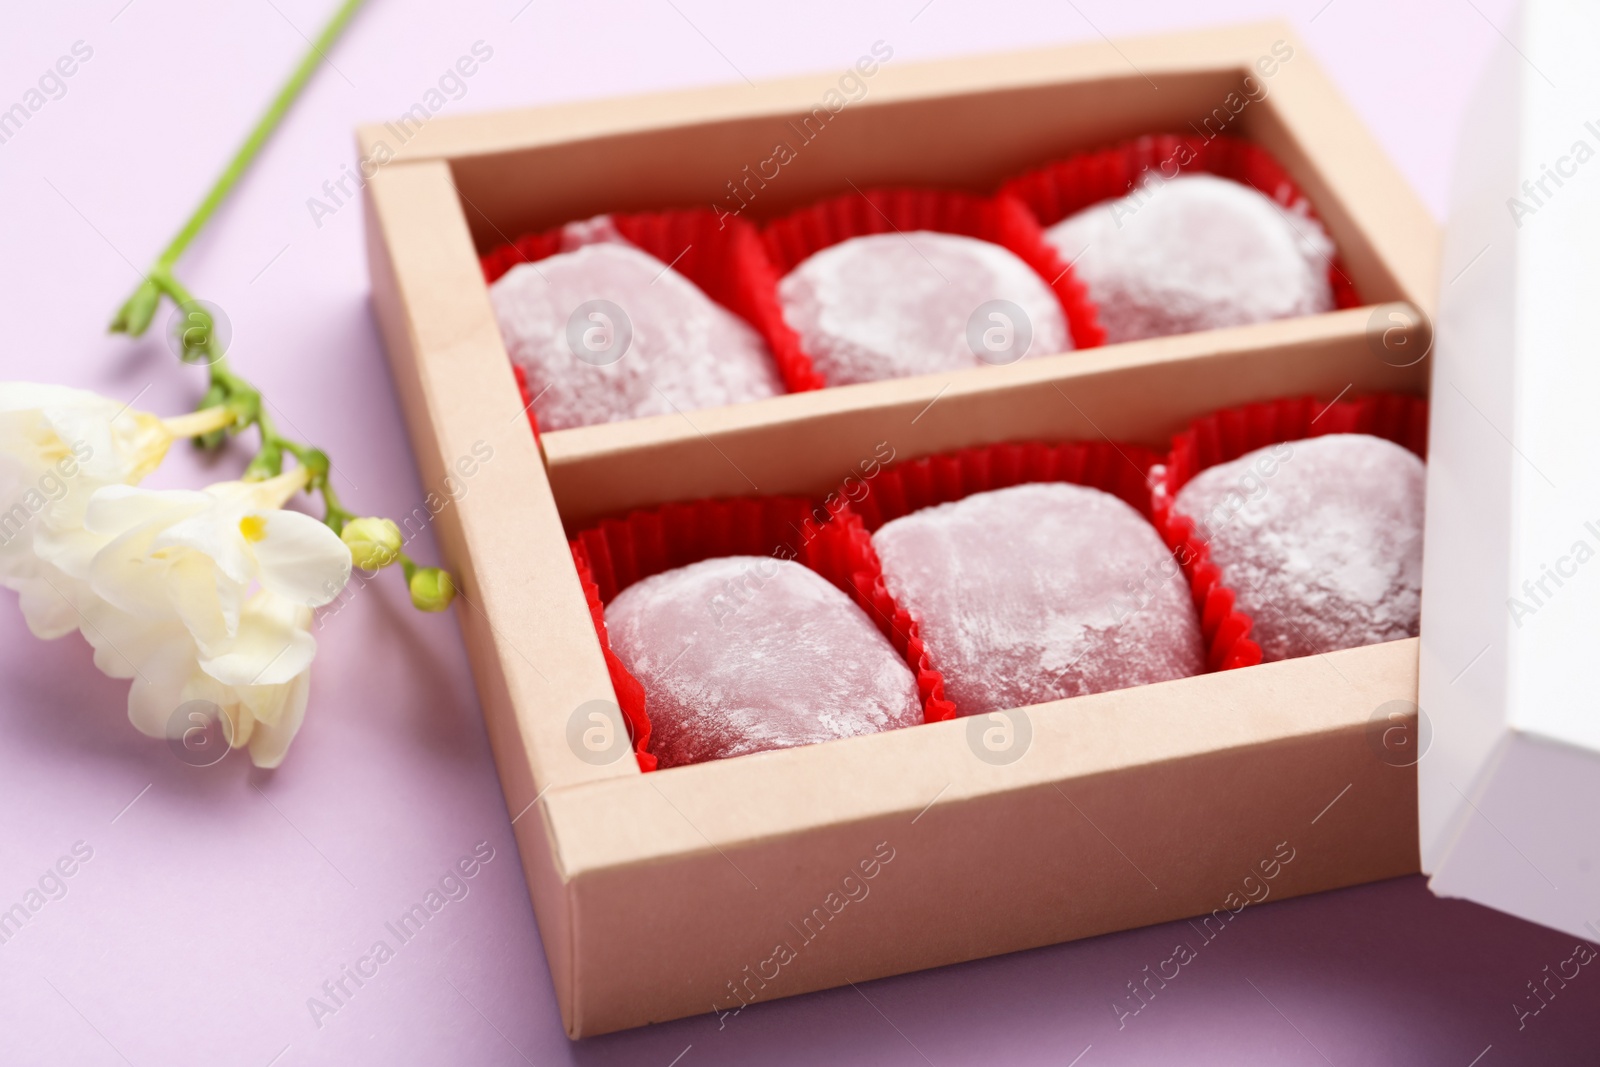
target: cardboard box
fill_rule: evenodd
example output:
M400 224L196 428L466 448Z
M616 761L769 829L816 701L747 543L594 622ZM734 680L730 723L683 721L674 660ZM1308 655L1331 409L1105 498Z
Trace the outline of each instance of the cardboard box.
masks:
M1416 872L1416 770L1384 747L1390 732L1411 726L1418 647L1410 640L1031 707L1009 716L1023 742L1010 763L981 760L969 719L641 775L632 759L585 760L568 738L591 702L615 700L563 531L627 509L696 497L828 491L887 439L900 459L1002 440L1115 438L1160 447L1191 418L1225 406L1285 396L1427 391L1422 312L1432 309L1437 234L1430 218L1289 29L1267 25L928 64L886 63L749 208L756 219L856 186L909 183L981 189L1048 159L1142 133L1225 128L1270 150L1317 206L1368 308L1110 347L970 371L790 395L743 405L523 437L475 473L472 491L438 516L445 556L462 583L461 621L565 1024L576 1037L1187 916L1219 929L1248 903ZM479 271L478 254L525 232L604 212L720 203L731 180L839 85L837 75L433 121L398 149L389 126L362 130L362 158L390 157L366 186L373 296L426 485L437 487L486 430L520 419L520 400Z
M1600 640L1600 577L1586 564L1600 549L1600 494L1595 491L1592 404L1600 389L1593 316L1600 267L1600 77L1585 46L1600 32L1600 10L1574 1L1540 0L1523 5L1520 45L1499 49L1473 103L1473 134L1463 138L1444 266L1428 493L1421 693L1432 742L1419 768L1422 859L1435 893L1471 899L1591 941L1600 937L1600 733L1591 670Z

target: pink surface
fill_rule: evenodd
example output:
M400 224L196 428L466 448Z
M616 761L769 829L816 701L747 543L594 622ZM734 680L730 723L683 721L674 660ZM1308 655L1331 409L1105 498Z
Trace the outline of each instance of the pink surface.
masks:
M1568 939L1470 905L1432 900L1418 879L1250 908L1139 1012L1120 1019L1112 1005L1192 931L1180 923L774 1003L719 1022L709 1016L572 1045L563 1036L454 619L411 613L396 581L364 589L323 628L308 722L281 771L257 772L236 755L209 769L189 767L127 725L124 684L99 677L81 641L34 642L9 603L0 612L0 909L20 900L58 857L93 852L21 932L0 946L0 1064L383 1064L1041 1063L1340 1063L1473 1064L1593 1062L1600 979L1587 969L1518 1030L1526 983L1572 956ZM359 209L346 205L314 221L306 201L354 165L353 123L405 112L479 39L494 50L450 112L845 67L879 38L893 44L895 61L1146 31L1281 13L1279 3L1178 3L977 4L961 0L813 4L783 15L703 0L555 8L546 0L436 5L413 0L371 4L181 271L188 284L232 319L234 361L263 387L283 423L329 448L346 497L362 509L405 514L423 500L369 311ZM94 55L0 150L0 299L10 335L0 351L0 378L55 378L174 413L197 399L199 375L178 366L160 337L133 344L103 335L105 321L206 184L332 5L304 0L236 5L110 0L19 8L0 40L0 108L8 107L79 39ZM1508 20L1507 2L1308 0L1286 11L1436 213L1444 210L1451 147L1467 122L1465 95ZM318 1026L306 1004L473 849L492 857L454 900ZM182 449L157 485L199 480L203 465ZM242 461L230 455L204 473L232 477Z

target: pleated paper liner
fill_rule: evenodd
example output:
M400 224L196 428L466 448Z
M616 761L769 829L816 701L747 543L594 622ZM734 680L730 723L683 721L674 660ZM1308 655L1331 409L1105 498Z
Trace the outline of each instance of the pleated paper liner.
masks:
M875 478L863 479L864 490L841 487L837 494L849 500L848 511L838 519L845 530L858 523L863 544L857 551L863 567L851 577L860 590L868 590L880 613L890 614L913 636L917 635L916 620L889 595L869 536L887 522L924 508L959 500L974 494L1029 483L1062 482L1096 488L1118 497L1154 523L1150 476L1161 469L1161 455L1145 447L1108 442L1024 443L983 446L913 460L882 470ZM1218 627L1206 632L1208 665L1213 669L1247 665L1227 660L1230 648L1217 647ZM923 648L922 655L930 672L937 673L937 659ZM960 711L947 701L953 715Z
M610 647L604 620L603 606L587 552L574 542L571 547L575 564L602 650L611 682L632 743L636 760L641 771L648 772L657 769L657 759L649 750L651 735L646 696L642 686L631 674Z
M1247 637L1254 621L1234 607L1236 597L1218 566L1211 561L1208 543L1196 533L1195 520L1175 510L1176 495L1188 481L1205 469L1270 445L1336 433L1365 433L1389 440L1425 459L1427 428L1427 401L1410 395L1377 394L1331 404L1309 397L1282 399L1213 413L1192 422L1188 429L1175 437L1166 461L1152 471L1152 516L1157 527L1184 567L1213 654L1221 657L1212 664L1223 669L1261 662L1260 648Z
M852 192L817 203L766 224L761 233L770 261L781 276L815 253L850 238L882 233L927 230L976 238L998 244L1014 253L1049 284L1063 310L1076 350L1102 345L1105 336L1083 286L1044 238L1038 222L1022 203L1010 195L986 196L938 189L892 188Z
M1006 182L1001 189L1024 203L1044 229L1093 204L1128 195L1151 170L1167 180L1183 173L1207 173L1248 185L1288 210L1316 220L1315 208L1283 167L1267 151L1250 142L1222 134L1210 139L1195 135L1152 134L1047 164ZM1328 275L1337 309L1361 306L1359 297L1336 252L1329 262Z
M841 525L843 507L789 496L704 500L670 504L603 521L578 533L570 544L621 709L630 730L641 770L655 770L656 759L649 751L650 726L648 695L612 652L604 620L604 605L633 583L668 570L717 557L749 555L789 558L805 565L848 594L865 610L916 673L927 722L951 716L942 699L942 678L919 663L920 645L913 646L905 633L896 631L894 614L885 614L859 592L852 577L865 566L860 556L863 537Z
M925 722L938 722L957 717L955 705L946 697L943 677L928 654L916 620L890 596L882 577L882 568L872 544L871 535L860 515L853 512L848 504L830 525L830 533L837 546L832 554L844 580L841 587L845 588L902 655L916 676L919 694L923 702Z
M1033 442L996 444L911 460L884 469L874 478L868 479L860 500L850 499L850 508L861 517L867 530L874 531L889 521L924 508L962 499L970 495L1026 483L1063 482L1096 488L1115 495L1149 519L1151 508L1148 473L1163 457L1142 446L1102 442L1049 443Z
M752 223L735 218L720 218L710 209L679 210L609 216L618 233L632 244L690 280L711 299L747 321L766 341L786 390L793 393L822 387L823 383L800 348L799 339L783 318L776 294L777 274ZM489 285L521 263L535 263L562 251L562 226L551 230L521 237L482 256L479 264ZM545 385L522 379L525 403Z

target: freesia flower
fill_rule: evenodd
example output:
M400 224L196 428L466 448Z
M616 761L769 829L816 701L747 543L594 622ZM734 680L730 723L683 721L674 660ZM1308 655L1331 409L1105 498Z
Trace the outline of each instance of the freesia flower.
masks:
M0 584L17 592L29 628L42 639L79 631L93 648L96 667L112 677L130 679L129 718L144 734L169 739L191 727L184 706L199 700L214 705L233 747L247 747L256 766L277 767L304 718L316 643L309 630L314 610L339 596L350 576L354 544L365 566L402 565L415 604L425 610L444 610L455 592L447 573L411 561L391 520L356 517L340 505L330 483L327 454L276 433L257 392L215 353L204 407L193 414L164 419L87 391L35 383L0 383ZM198 490L144 490L136 484L159 465L175 439L193 437L203 442L248 427L259 430L262 445L241 479ZM325 522L283 507L302 490L322 495Z
M174 437L159 417L88 391L46 383L13 382L0 384L0 453L27 473L40 475L70 454L76 456L85 477L102 484L137 482L157 467Z
M352 567L350 553L338 535L318 520L282 506L308 483L305 468L257 482L225 482L201 491L152 491L134 485L158 465L175 439L219 429L233 417L219 408L167 421L92 393L58 386L17 383L0 385L0 499L13 502L0 516L0 583L16 590L32 632L47 639L81 629L105 674L131 680L129 718L145 733L164 738L173 712L191 699L210 701L226 719L232 744L249 748L257 765L277 766L303 718L316 644L309 631L312 612L341 591Z
M145 732L167 737L167 717L189 700L206 699L220 708L235 747L248 746L257 765L276 766L303 718L315 643L308 631L313 609L337 595L348 580L352 556L337 534L358 517L341 505L331 481L332 462L323 450L280 433L259 390L230 365L215 306L194 298L174 269L306 83L305 75L351 20L361 0L343 0L309 52L203 198L112 317L111 332L143 337L168 299L182 315L180 359L206 368L200 411L165 420L90 393L51 385L0 383L0 584L16 591L31 631L47 639L79 629L94 647L98 667L131 680L130 717ZM225 483L199 493L148 494L130 489L159 464L174 439L192 436L203 449L220 446L225 428L231 438L254 430L257 445L241 482ZM442 570L417 566L387 529L352 532L367 564L400 564L419 608L444 610L454 587ZM300 490L322 499L324 522L281 509ZM418 575L429 594L418 599Z
M54 541L55 552L63 552L80 529L89 498L101 487L137 483L158 466L174 439L219 428L233 417L221 408L167 420L91 392L42 383L0 383L0 584L19 592L22 611L32 631L41 638L60 637L78 627L78 616L73 605L86 594L75 580L40 557L38 541Z
M253 764L266 768L278 767L302 722L309 696L310 666L317 646L309 631L313 609L261 589L244 604L236 633L203 651L186 629L169 621L140 642L141 661L130 675L129 716L134 726L149 737L172 739L174 712L195 700L214 705L225 721L225 735L233 748L248 748ZM122 660L123 653L105 643L109 660Z
M257 765L277 766L303 717L316 643L309 630L313 610L341 592L352 568L349 550L327 526L304 514L280 507L304 485L305 473L299 469L263 482L225 482L201 491L143 489L112 485L96 491L86 509L83 531L42 546L46 560L88 590L72 604L102 672L130 679L129 718L144 733L163 738L175 709L192 700L209 700L228 718L234 747L248 746Z

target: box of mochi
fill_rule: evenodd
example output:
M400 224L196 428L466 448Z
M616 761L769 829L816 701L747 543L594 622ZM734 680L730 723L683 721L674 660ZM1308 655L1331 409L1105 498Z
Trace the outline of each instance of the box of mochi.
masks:
M435 120L376 171L365 190L373 296L425 484L464 484L435 522L462 595L458 613L566 1031L577 1038L700 1013L729 1017L760 1001L1181 918L1223 928L1250 904L1418 872L1418 760L1431 735L1417 695L1425 590L1440 579L1423 558L1434 401L1453 417L1457 394L1429 393L1439 233L1433 220L1291 30L1267 24L917 64L878 40L841 70L790 80Z

